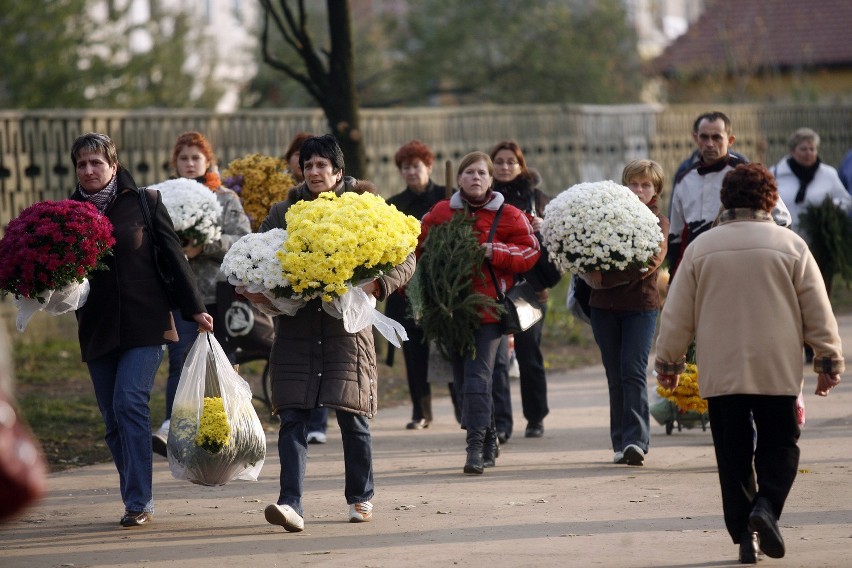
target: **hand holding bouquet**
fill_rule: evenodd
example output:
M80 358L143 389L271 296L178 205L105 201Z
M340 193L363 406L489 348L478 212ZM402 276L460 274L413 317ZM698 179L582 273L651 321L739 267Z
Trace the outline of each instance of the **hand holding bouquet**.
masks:
M612 181L601 181L574 185L561 193L548 204L542 230L543 239L552 259L563 270L578 274L594 271L623 270L633 266L644 265L660 250L660 244L664 238L655 214L627 188Z
M41 309L55 315L77 309L85 303L89 291L87 276L92 270L104 268L102 260L115 243L111 222L91 204L70 200L41 202L28 207L15 219L10 222L0 243L0 294L13 294L18 308L17 329L23 331L32 315Z
M680 413L684 413L692 411L698 414L703 414L707 412L707 400L700 397L697 366L691 363L687 363L685 371L679 377L677 386L673 389L668 389L661 386L657 386L657 393L662 397L674 403L677 407Z
M194 180L183 178L176 178L150 187L161 192L163 202L172 220L176 232L185 244L200 246L218 240L221 236L221 224L222 208L212 191L202 184Z

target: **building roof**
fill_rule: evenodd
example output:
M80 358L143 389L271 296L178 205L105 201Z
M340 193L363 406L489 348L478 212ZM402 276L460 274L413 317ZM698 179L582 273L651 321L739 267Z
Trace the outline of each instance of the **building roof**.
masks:
M709 0L705 12L651 64L655 72L667 75L690 75L709 71L768 70L785 70L806 67L852 67L852 0Z

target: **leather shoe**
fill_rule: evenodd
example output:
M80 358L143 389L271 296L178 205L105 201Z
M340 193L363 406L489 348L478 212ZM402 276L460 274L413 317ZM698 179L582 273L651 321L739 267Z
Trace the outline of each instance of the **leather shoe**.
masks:
M768 500L764 498L758 498L754 508L749 517L749 529L758 534L759 548L763 553L772 558L783 558L785 554L785 545L782 536L778 527L776 518Z
M126 511L120 522L121 526L128 527L140 526L148 523L153 520L153 513L142 511Z
M543 437L544 430L542 422L530 422L527 426L525 432L525 438L539 438Z
M419 430L423 429L428 428L430 423L424 417L422 419L410 422L406 425L406 429L411 430Z
M504 444L508 442L509 438L509 434L506 432L502 431L498 431L497 434L497 438L500 444Z
M746 531L741 537L739 545L739 562L742 564L758 564L758 546L756 536L750 531Z

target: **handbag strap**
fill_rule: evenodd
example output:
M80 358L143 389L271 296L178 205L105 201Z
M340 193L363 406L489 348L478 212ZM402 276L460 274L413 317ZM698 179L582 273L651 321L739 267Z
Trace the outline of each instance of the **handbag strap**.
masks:
M498 284L497 278L490 260L486 258L486 263L495 288L495 290L498 296L498 300L502 301L505 296L502 290ZM486 242L493 242L493 240L500 217L501 217L504 205L502 203L497 211L488 235Z
M147 188L143 187L139 188L140 204L144 219L149 232L150 238L154 246L157 246L157 243L154 229L147 198Z

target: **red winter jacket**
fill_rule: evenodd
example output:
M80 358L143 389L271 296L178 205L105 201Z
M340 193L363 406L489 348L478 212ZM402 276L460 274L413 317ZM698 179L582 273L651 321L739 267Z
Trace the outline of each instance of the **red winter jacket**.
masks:
M498 282L503 292L509 290L514 284L515 276L531 269L535 264L540 254L539 244L525 215L517 208L504 202L504 198L501 194L494 192L490 200L483 206L475 208L468 204L470 215L475 219L474 228L480 242L485 243L497 212L502 205L503 209L493 240L493 255L491 262ZM464 210L465 204L460 192L455 192L450 199L438 202L422 219L417 255L421 254L421 247L431 227L450 221L454 214ZM474 290L496 299L498 295L489 271L487 265L483 264L479 269L474 269L472 274ZM482 313L482 323L496 323L498 320L489 314Z

